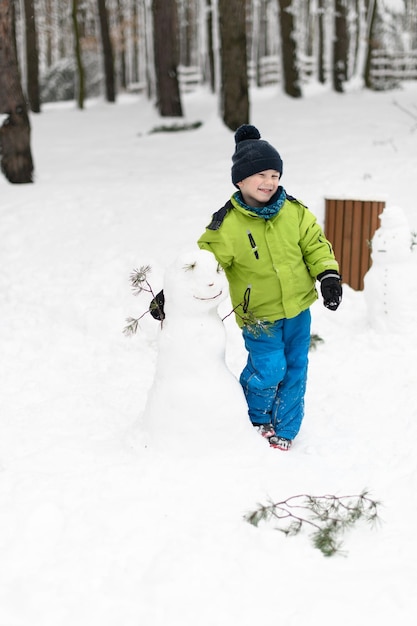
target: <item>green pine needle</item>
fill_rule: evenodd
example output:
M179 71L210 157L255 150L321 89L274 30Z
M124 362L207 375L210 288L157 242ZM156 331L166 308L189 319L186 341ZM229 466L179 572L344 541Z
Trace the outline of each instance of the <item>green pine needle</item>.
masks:
M365 521L374 526L378 519L378 507L380 503L372 499L366 490L359 495L339 496L332 495L316 496L305 494L293 496L283 501L266 505L259 505L257 509L247 514L244 519L256 527L262 522L274 520L275 528L288 536L294 536L300 533L303 528L308 527L313 529L312 540L313 546L321 551L324 556L332 556L341 552L343 534L350 529L360 521Z

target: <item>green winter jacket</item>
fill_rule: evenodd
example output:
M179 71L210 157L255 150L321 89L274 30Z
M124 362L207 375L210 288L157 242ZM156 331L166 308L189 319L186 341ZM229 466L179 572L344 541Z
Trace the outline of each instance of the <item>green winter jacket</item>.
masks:
M212 222L198 241L199 248L211 251L225 271L229 284L231 300L236 313L236 322L242 327L245 322L245 310L257 319L271 322L281 319L294 317L309 307L318 297L314 282L319 274L327 270L340 271L330 243L313 215L303 204L288 196L279 212L273 217L267 220L245 210L232 196L224 219L217 220L215 213Z

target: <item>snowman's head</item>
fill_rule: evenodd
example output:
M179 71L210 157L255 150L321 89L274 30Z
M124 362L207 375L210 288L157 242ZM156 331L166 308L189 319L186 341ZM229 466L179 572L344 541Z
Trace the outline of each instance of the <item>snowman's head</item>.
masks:
M381 224L375 233L372 242L372 258L374 262L380 257L384 263L388 262L400 262L409 257L411 252L411 234L407 219L404 212L400 207L386 207L380 217Z
M194 250L185 252L179 256L167 270L164 279L165 312L167 317L171 314L193 315L215 309L228 296L228 283L224 272L211 252L197 248Z

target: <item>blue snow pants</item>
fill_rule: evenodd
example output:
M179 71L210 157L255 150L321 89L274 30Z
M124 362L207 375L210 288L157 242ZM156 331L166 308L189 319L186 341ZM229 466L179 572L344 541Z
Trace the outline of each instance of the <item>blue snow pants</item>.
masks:
M243 336L248 356L247 363L240 376L240 381L248 404L249 416L253 424L272 423L275 428L276 434L291 440L298 434L304 414L304 399L306 387L311 320L310 310L307 309L294 318L282 319L267 325L266 329L258 328L254 334L244 327Z

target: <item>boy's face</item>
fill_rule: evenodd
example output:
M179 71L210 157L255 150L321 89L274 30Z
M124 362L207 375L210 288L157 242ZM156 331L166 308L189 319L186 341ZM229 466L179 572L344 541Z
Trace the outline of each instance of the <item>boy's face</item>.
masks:
M261 207L267 205L271 198L277 190L279 184L280 174L277 170L268 169L252 175L237 183L237 185L241 192L244 201L248 206L257 207Z

